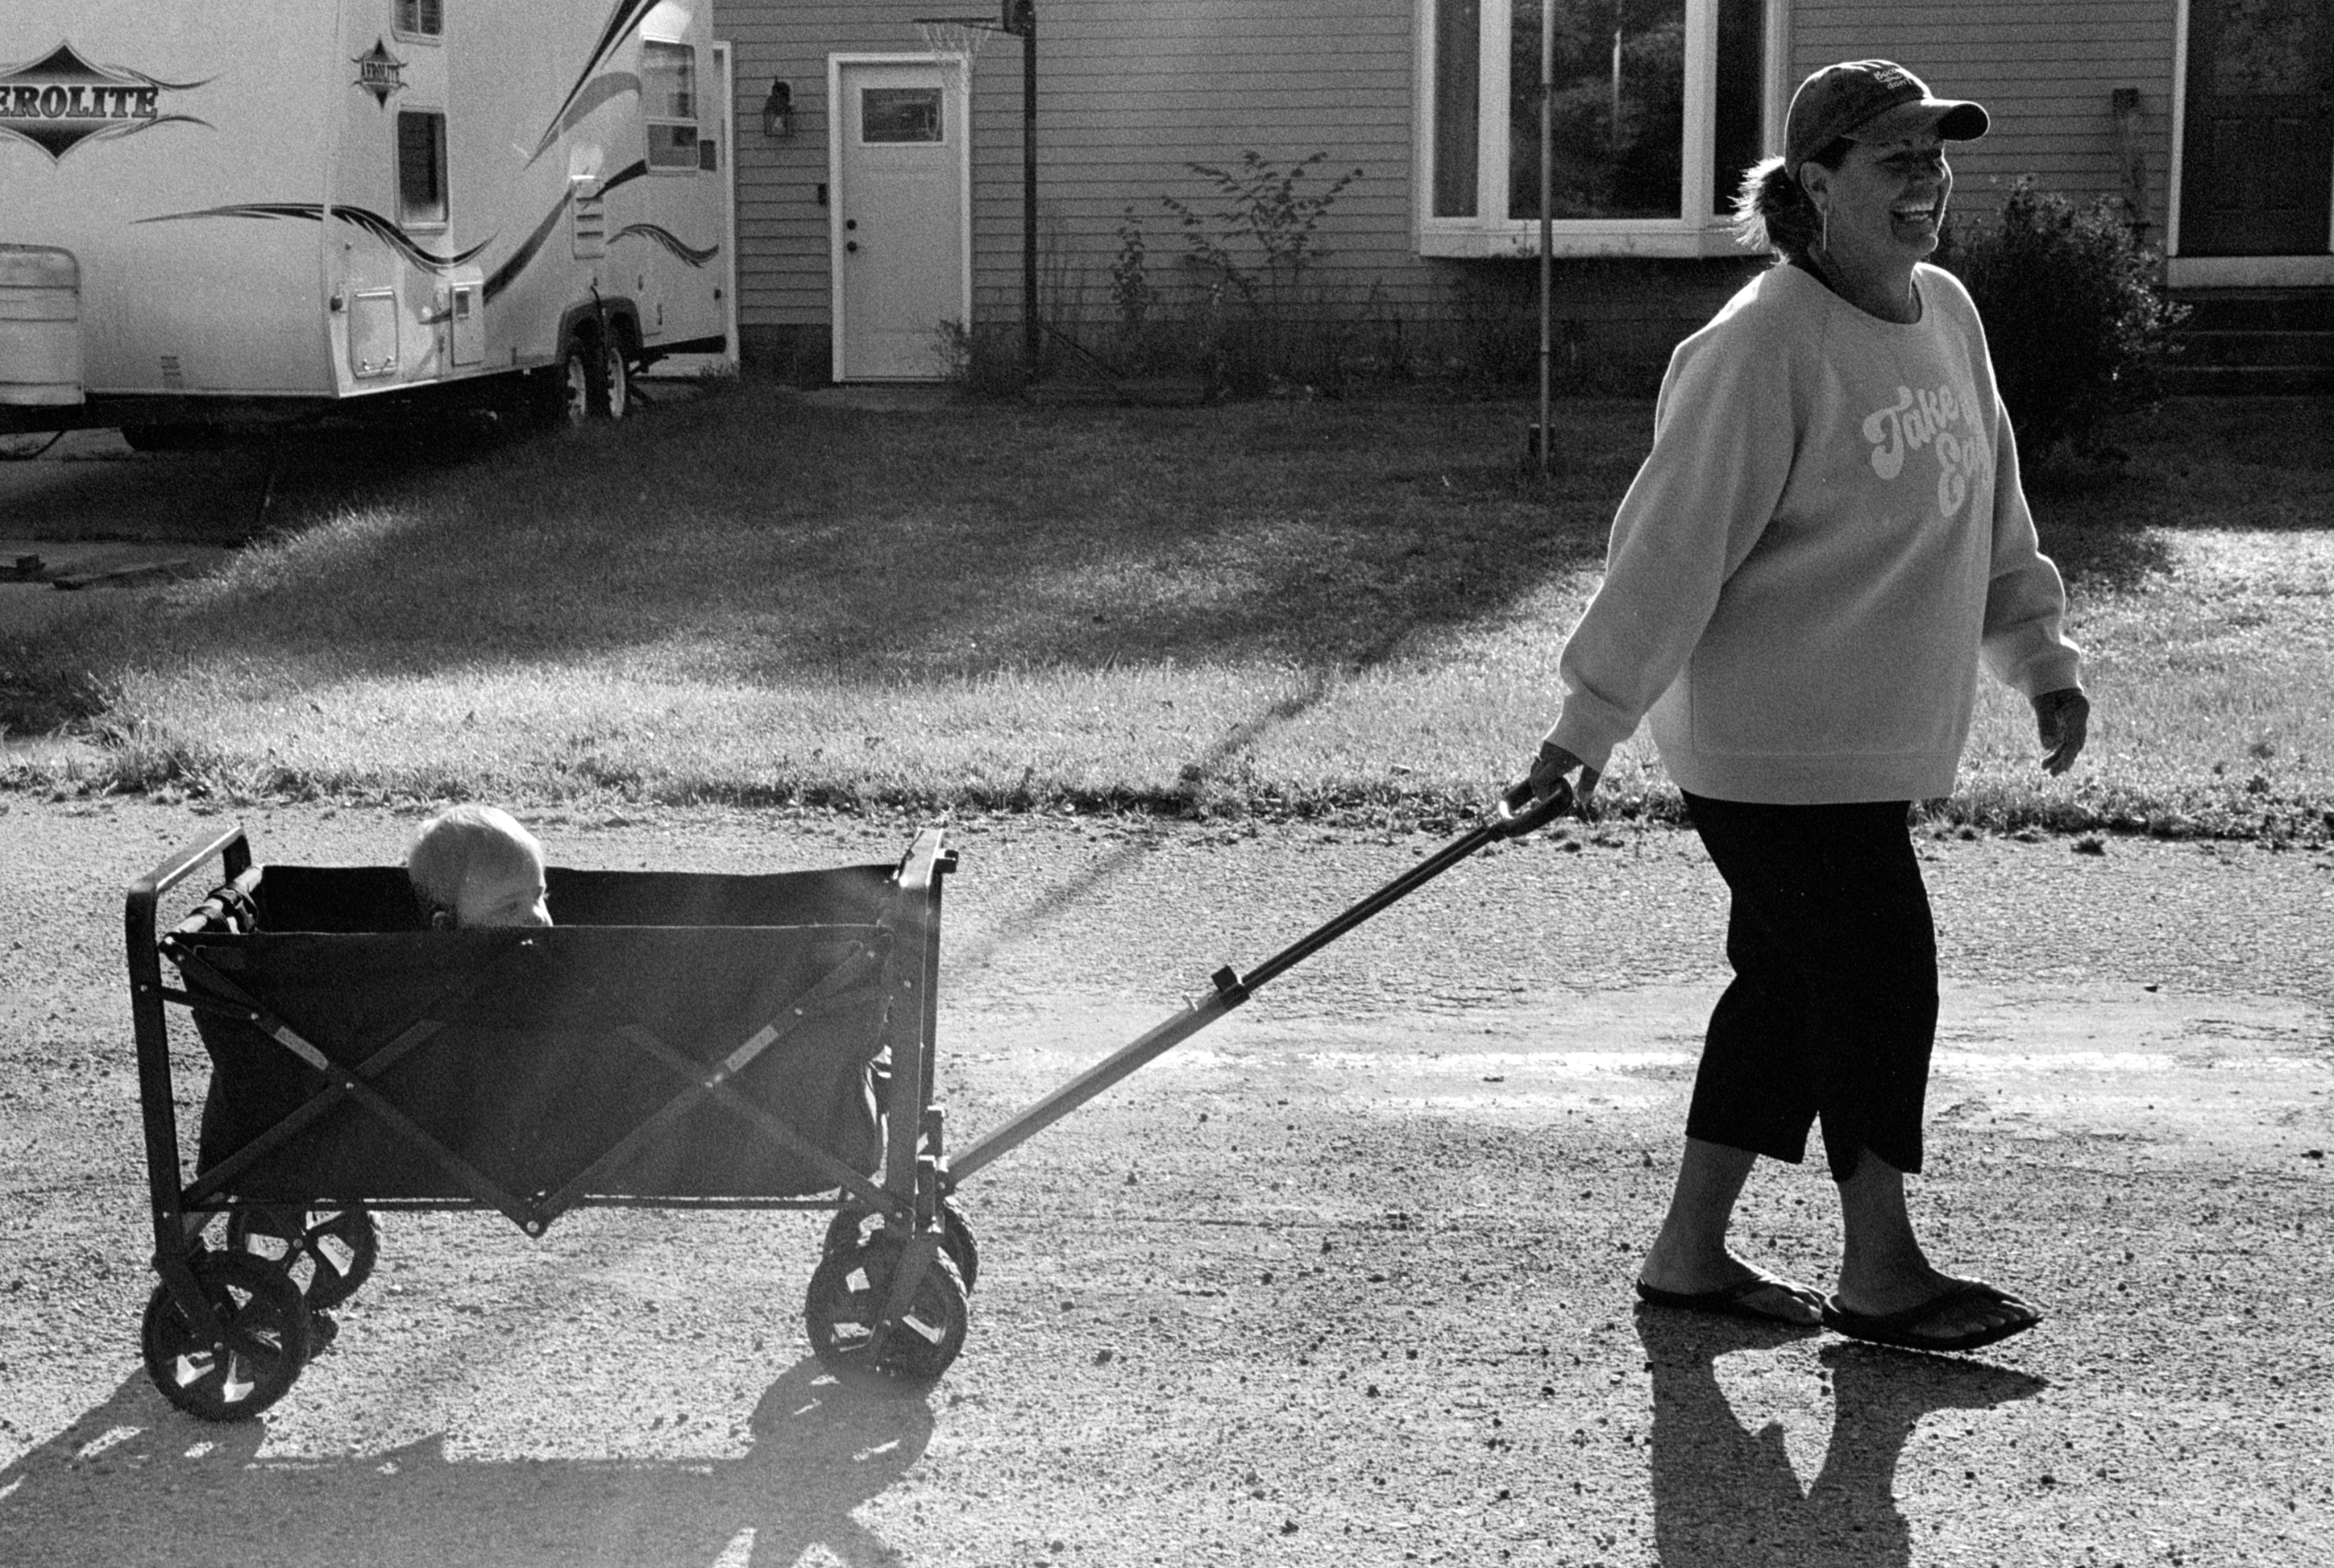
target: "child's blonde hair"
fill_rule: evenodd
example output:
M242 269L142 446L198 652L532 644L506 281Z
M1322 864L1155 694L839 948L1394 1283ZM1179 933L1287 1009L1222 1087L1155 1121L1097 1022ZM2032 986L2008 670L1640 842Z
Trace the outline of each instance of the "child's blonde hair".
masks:
M497 807L467 803L448 808L422 822L405 856L409 877L427 916L455 910L466 880L475 867L490 866L501 869L530 869L543 858L540 844L527 829Z

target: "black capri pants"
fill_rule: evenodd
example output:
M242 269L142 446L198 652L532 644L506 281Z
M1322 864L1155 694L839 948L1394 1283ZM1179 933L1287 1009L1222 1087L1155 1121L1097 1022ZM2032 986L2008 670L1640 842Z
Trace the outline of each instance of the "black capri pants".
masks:
M1909 833L1907 801L1797 805L1725 802L1686 794L1690 818L1732 896L1726 948L1735 976L1712 1014L1689 1113L1687 1136L1794 1163L1803 1159L1809 1126L1818 1121L1834 1180L1848 1179L1866 1148L1901 1171L1921 1170L1924 1104L1938 1006L1934 925Z

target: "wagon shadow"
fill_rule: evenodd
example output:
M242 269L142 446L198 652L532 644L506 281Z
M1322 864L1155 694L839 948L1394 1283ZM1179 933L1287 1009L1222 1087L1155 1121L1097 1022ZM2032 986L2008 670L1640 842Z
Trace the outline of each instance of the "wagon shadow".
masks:
M1784 1344L1795 1332L1640 1309L1636 1323L1653 1374L1652 1476L1658 1562L1665 1568L1896 1568L1913 1562L1912 1529L1896 1502L1896 1466L1921 1418L1936 1411L1987 1409L2035 1396L2049 1386L2045 1380L1978 1361L1901 1352L1858 1344L1830 1344L1818 1356L1832 1375L1833 1421L1819 1474L1803 1485L1790 1465L1779 1425L1746 1431L1718 1383L1714 1363L1722 1353Z
M605 1562L632 1568L695 1568L749 1561L793 1563L816 1547L847 1568L897 1562L897 1554L854 1513L898 1485L924 1452L934 1426L927 1393L838 1380L808 1357L779 1376L757 1403L744 1457L717 1459L473 1461L447 1458L442 1437L387 1451L323 1459L267 1455L267 1419L217 1427L171 1409L138 1373L70 1429L0 1472L0 1490L24 1560L130 1564L242 1560L246 1554L295 1568L400 1568L417 1563L493 1562L500 1568L570 1568Z

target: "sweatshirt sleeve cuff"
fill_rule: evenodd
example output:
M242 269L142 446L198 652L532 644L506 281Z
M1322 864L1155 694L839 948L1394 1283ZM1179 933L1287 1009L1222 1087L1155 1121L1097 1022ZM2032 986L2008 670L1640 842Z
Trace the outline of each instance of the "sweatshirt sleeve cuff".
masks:
M1556 724L1543 739L1565 749L1601 774L1606 770L1612 751L1637 727L1634 720L1602 711L1601 706L1575 696L1567 705Z
M2030 699L2049 692L2080 687L2080 657L2073 649L2061 645L2036 654L2021 664L2011 674L2007 683Z

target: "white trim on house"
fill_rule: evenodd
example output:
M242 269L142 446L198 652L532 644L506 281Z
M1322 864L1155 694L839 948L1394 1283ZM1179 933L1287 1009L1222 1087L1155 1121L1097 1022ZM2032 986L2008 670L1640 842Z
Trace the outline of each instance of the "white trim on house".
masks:
M2168 259L2179 255L2185 168L2185 139L2190 0L2175 0L2174 24L2174 57L2171 112L2171 137L2170 167L2167 172L2167 211L2165 237L2165 253Z
M1415 248L1420 255L1445 257L1531 257L1539 254L1539 221L1503 216L1507 205L1511 157L1505 113L1511 90L1510 51L1491 42L1509 37L1514 24L1513 0L1481 0L1477 79L1478 149L1475 214L1463 217L1434 215L1435 0L1416 0L1414 14L1413 211ZM1730 233L1731 217L1715 212L1710 149L1716 120L1717 0L1685 0L1680 216L1673 218L1557 219L1549 239L1554 255L1687 258L1736 256L1743 253ZM1788 99L1790 23L1789 0L1768 0L1762 32L1765 81L1760 84L1763 145L1769 151L1779 146Z

